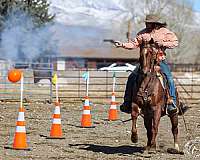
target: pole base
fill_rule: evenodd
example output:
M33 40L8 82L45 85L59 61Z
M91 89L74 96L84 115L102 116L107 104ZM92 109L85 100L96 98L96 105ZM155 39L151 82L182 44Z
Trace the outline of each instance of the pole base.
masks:
M89 126L87 127L88 126L83 127L85 126L80 126L80 128L95 128L97 126Z
M47 139L67 139L64 137L52 137L45 135L40 134L40 137L43 137Z
M11 146L4 146L5 149L20 150L31 151L33 149L29 148L14 148Z

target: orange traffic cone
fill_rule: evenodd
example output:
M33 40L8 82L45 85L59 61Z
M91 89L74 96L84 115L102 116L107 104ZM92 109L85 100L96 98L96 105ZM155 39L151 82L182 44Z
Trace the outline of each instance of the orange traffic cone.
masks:
M13 149L20 149L25 150L23 149L28 149L27 146L28 148L26 137L26 131L25 126L24 111L25 111L23 107L20 107L19 110L18 118L17 120L15 134L14 138Z
M117 109L116 101L115 100L115 94L116 93L112 92L111 105L109 110L109 114L108 119L111 120L117 120L118 116Z
M53 117L52 124L50 132L50 137L46 137L52 139L54 138L57 139L55 138L59 139L63 139L62 134L61 123L60 108L60 104L61 103L57 102L56 101L55 106Z
M86 95L85 100L85 102L84 103L82 117L81 122L81 126L84 127L92 127L91 116L91 112L90 114L91 108L89 103L89 99Z

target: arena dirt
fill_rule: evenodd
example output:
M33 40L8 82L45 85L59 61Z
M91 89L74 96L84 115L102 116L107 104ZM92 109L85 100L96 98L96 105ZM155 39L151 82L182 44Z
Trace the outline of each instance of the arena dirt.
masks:
M124 123L120 120L126 120L130 118L129 114L119 113L119 120L115 121L107 121L109 105L107 104L92 104L92 121L94 128L80 128L80 122L82 111L82 103L69 103L61 104L61 109L63 136L66 139L47 139L40 135L49 135L51 123L51 118L54 108L54 104L47 104L37 103L25 104L25 114L27 138L30 151L14 150L3 148L6 146L11 146L13 142L13 138L15 130L16 119L18 115L18 111L19 103L2 103L0 110L0 159L5 160L66 160L70 159L79 160L136 160L149 159L156 160L154 159L165 160L180 159L187 160L192 158L195 159L194 156L198 157L198 155L191 155L185 152L185 155L173 154L167 153L167 149L173 147L173 139L171 131L171 126L169 118L166 116L161 119L157 140L158 152L155 154L143 154L143 148L146 143L146 131L143 125L143 119L139 117L137 125L138 126L139 140L138 144L133 144L130 139L131 133L131 121ZM184 124L183 117L179 116L179 127L180 147L183 151L187 142L200 136L200 107L197 105L189 109L189 110L185 115L185 119L187 130L187 132ZM196 145L196 154L200 153ZM194 149L192 153L194 154Z

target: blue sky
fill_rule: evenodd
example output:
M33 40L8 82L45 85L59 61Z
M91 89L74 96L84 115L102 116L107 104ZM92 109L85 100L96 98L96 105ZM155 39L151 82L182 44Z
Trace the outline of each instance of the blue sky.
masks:
M199 11L200 13L200 0L193 0L194 4L193 3L193 8L195 11Z

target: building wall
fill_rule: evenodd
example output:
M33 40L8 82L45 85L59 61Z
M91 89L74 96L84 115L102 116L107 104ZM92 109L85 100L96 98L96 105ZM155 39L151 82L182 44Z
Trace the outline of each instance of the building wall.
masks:
M113 63L123 64L126 63L133 63L133 64L137 62L137 60L135 59L132 60L128 59L111 59L89 58L73 58L61 57L59 58L55 58L53 61L54 66L54 70L65 70L73 68L91 68L96 69L107 66Z

